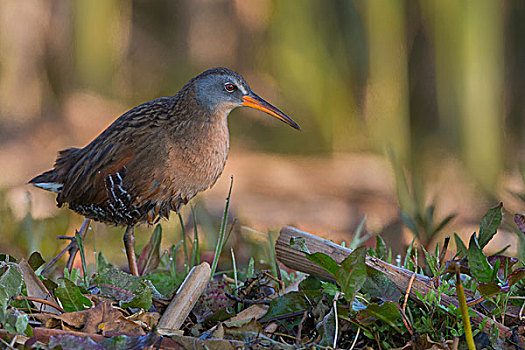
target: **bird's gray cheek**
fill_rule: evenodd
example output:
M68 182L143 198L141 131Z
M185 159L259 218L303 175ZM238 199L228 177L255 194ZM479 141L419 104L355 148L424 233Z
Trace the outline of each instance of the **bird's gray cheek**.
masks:
M203 107L209 110L214 110L216 107L217 103L215 98L214 97L213 92L207 90L200 86L197 86L195 90L195 96L198 103Z
M239 103L231 102L224 102L220 104L219 104L216 109L220 114L228 114L234 109L240 105Z

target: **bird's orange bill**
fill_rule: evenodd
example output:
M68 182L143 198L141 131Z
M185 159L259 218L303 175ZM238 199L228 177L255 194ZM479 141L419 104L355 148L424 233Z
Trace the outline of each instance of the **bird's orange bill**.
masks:
M253 93L243 97L243 101L240 106L244 106L260 110L286 123L295 129L300 130L300 128L298 124L278 109L270 104L260 97Z

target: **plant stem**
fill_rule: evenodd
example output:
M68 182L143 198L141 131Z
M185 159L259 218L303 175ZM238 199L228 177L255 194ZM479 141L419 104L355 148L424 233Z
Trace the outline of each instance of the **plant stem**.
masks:
M469 316L468 312L468 308L464 291L460 278L459 274L459 270L456 270L457 297L462 317L464 331L465 337L467 344L469 350L474 350L476 349L473 337L471 325Z

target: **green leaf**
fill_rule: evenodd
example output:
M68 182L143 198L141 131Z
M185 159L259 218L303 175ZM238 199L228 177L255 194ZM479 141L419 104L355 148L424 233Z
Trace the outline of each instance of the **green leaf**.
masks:
M58 286L55 291L55 295L60 301L64 310L70 312L83 310L87 307L91 307L92 305L91 301L86 297L82 294L80 288L68 279L64 278L58 278Z
M97 255L97 273L99 273L104 270L108 268L112 268L113 266L113 265L109 263L100 251Z
M470 239L468 251L468 263L470 271L472 276L480 282L484 283L488 283L492 281L493 272L493 268L488 262L487 258L480 247L476 236L477 235L473 234Z
M456 248L459 254L459 257L465 257L467 254L468 249L467 248L457 233L454 233L454 237L456 244Z
M13 309L8 310L7 316L5 321L2 326L11 334L26 334L32 331L30 326L29 328L29 320L27 315L21 312L16 309L12 308Z
M339 291L340 293L339 287L335 284L328 282L321 281L321 291L326 294L332 297L334 297Z
M480 227L478 238L480 248L484 248L496 233L498 228L501 223L502 219L502 210L503 204L501 201L498 206L491 208L483 217L481 222Z
M42 281L44 285L47 289L48 291L54 294L54 292L58 286L59 285L50 279L45 279Z
M326 270L330 273L335 277L336 274L339 269L339 265L329 256L323 253L317 252L316 253L310 254L306 254L307 259L315 263Z
M388 301L381 303L372 303L368 304L366 308L358 312L357 319L359 323L366 325L376 320L380 320L386 323L397 331L401 333L401 331L396 324L401 319L401 315L400 311L398 307L395 303Z
M290 247L301 252L309 254L310 253L308 249L306 244L306 240L302 237L291 237L290 240Z
M413 271L415 270L415 267L413 258L416 258L417 254L417 250L414 246L416 238L414 237L411 242L408 246L406 250L405 257L402 267L408 270Z
M45 262L40 253L38 252L33 252L30 256L28 260L28 263L35 272L39 267L45 263Z
M433 275L437 278L440 274L440 267L439 269L437 254L433 255L427 252L427 251L422 244L421 247L425 256L425 260Z
M367 277L365 260L367 251L366 247L361 247L354 250L342 263L335 276L336 277L336 281L341 288L347 301L351 302L354 296L363 285Z
M160 248L162 237L162 228L159 223L155 228L151 236L149 241L143 249L139 257L137 263L140 276L148 273L158 267L160 260Z
M509 286L512 286L520 281L524 278L525 278L525 268L522 267L517 269L510 274L508 278L508 282L507 282Z
M6 270L0 277L0 305L4 310L8 305L11 298L20 294L23 282L22 276L18 269L16 265L9 263Z
M97 277L96 282L101 290L101 292L112 297L119 302L121 307L128 307L141 308L148 311L151 306L153 291L141 277L131 275L113 268L108 268L100 273Z
M249 261L248 267L247 270L246 278L249 279L253 277L255 273L254 260L252 256Z
M324 316L322 322L318 323L316 327L321 339L320 339L318 344L319 346L328 347L333 346L335 331L335 317L333 308Z
M316 277L312 276L308 276L307 278L300 282L299 286L299 290L304 291L311 291L313 290L318 291L322 288L322 283L320 279Z
M8 263L16 263L17 261L17 259L7 254L0 254L0 261Z
M390 301L397 302L403 295L396 286L394 282L385 276L382 272L375 270L371 268L367 268L367 278L364 284L363 283L362 291L373 297L379 298L384 301Z
M304 297L311 303L309 304L315 305L322 301L323 295L321 291L321 285L319 280L319 286L316 290L312 288L315 283L311 281L309 282L313 285L307 286L300 286L300 291L303 292ZM310 289L305 289L308 288Z
M22 334L25 333L26 330L29 323L29 320L27 315L25 314L19 314L16 319L15 325L15 329L18 334Z
M508 276L512 270L512 267L518 262L517 258L497 254L486 257L489 263L498 274L497 275L503 280L507 279Z
M385 242L381 236L377 235L376 238L376 244L375 251L376 257L382 260L383 260L387 257L388 251L387 247Z
M289 315L289 314L310 309L311 306L305 298L302 292L290 292L282 296L276 298L271 301L267 312L261 320L263 322L274 317Z
M487 297L495 295L501 292L502 292L502 288L495 282L490 282L488 283L479 283L478 285L478 289L482 295Z

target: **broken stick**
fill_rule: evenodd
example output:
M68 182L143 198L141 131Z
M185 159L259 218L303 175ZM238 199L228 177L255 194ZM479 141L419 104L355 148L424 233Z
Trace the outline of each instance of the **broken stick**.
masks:
M159 321L158 326L159 333L165 335L176 333L175 331L179 330L186 318L205 289L210 280L211 272L210 266L206 261L197 266L194 266L180 287Z

